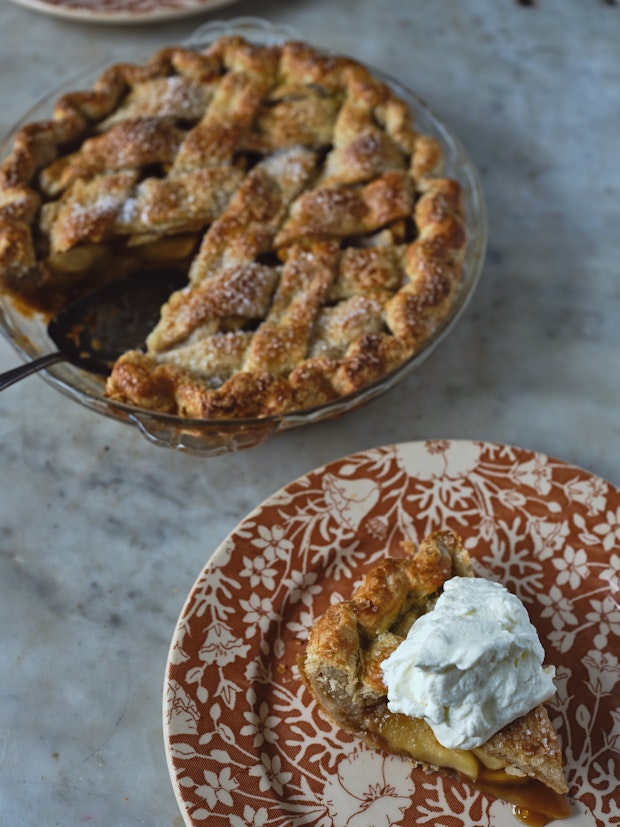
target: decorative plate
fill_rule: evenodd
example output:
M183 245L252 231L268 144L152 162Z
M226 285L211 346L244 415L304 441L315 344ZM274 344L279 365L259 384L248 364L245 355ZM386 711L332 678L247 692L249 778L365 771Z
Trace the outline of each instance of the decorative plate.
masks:
M217 8L234 3L237 0L12 0L14 3L45 14L89 22L122 24L148 22L188 17L209 12Z
M434 827L515 827L510 807L459 783L415 770L404 760L370 750L322 718L301 681L295 664L313 620L333 601L346 598L366 568L387 552L396 553L404 536L418 540L434 528L449 527L461 533L479 575L499 580L521 597L537 627L549 661L557 666L557 696L549 708L563 744L573 815L562 824L572 827L608 827L619 824L620 726L620 490L578 468L529 450L480 442L423 441L384 447L343 458L290 483L252 512L222 544L198 579L182 612L170 649L164 692L164 723L167 757L175 791L187 825L219 824L336 827L387 827L391 825L430 825Z

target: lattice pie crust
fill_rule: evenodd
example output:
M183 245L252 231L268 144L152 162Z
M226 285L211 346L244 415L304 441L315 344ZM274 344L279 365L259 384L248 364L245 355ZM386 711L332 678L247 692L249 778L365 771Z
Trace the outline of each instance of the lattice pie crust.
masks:
M0 284L24 301L51 310L103 281L154 268L179 269L187 274L187 286L169 297L145 350L126 353L115 366L106 387L108 396L151 409L193 417L252 417L302 409L330 402L377 381L417 352L451 308L461 277L466 238L460 185L442 174L442 155L437 141L416 131L409 107L386 84L353 59L323 54L304 43L258 46L236 36L224 36L201 52L179 47L163 48L146 65L114 65L103 73L91 91L67 94L56 103L52 120L23 126L0 170Z

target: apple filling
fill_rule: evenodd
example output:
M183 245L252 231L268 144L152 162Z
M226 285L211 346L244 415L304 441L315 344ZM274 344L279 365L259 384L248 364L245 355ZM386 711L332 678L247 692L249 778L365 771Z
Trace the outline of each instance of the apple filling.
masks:
M389 752L403 755L424 766L447 770L475 782L478 787L517 807L514 814L532 827L538 827L547 823L551 820L565 818L570 814L570 808L565 798L521 770L490 754L482 746L473 750L449 749L438 742L428 724L423 720L389 712L385 707L379 707L365 719L365 727L369 735L374 734L378 740Z

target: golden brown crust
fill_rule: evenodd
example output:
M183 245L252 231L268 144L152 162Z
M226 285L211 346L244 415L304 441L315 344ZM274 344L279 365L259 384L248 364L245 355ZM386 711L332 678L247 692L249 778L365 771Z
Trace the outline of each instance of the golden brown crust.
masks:
M351 58L323 54L303 42L261 47L236 36L224 36L200 52L178 47L161 49L145 65L118 64L106 70L90 91L68 93L57 102L52 119L20 128L11 152L0 168L0 287L36 304L55 308L108 278L111 271L123 276L146 268L171 266L188 271L188 288L164 305L161 321L149 337L146 357L124 354L109 379L106 392L114 399L166 412L218 417L261 416L306 408L355 392L398 367L422 346L451 308L461 276L466 239L459 183L442 176L442 153L435 139L417 133L409 108L389 86Z
M350 599L333 605L316 622L310 632L305 654L299 661L300 671L307 686L319 704L335 722L373 746L408 755L402 744L395 747L389 736L389 719L406 716L394 716L386 708L386 689L380 665L405 637L412 623L432 606L444 582L452 576L473 576L470 560L458 536L453 531L437 531L425 538L417 549L410 543L403 544L404 558L385 557L371 568ZM527 776L538 780L558 794L567 792L559 743L544 706L540 706L503 729L477 750L478 758L515 776ZM425 737L440 754L445 751L437 744L429 728L424 725ZM442 764L430 762L428 758L417 762L441 770Z
M556 792L561 794L568 792L564 775L561 750L558 739L545 707L540 705L490 738L484 746L485 753L503 760L527 775L539 779Z

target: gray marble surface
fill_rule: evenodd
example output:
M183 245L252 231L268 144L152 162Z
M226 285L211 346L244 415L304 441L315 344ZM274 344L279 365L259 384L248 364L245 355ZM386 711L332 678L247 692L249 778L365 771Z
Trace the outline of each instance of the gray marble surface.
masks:
M620 232L618 228L620 105L620 8L597 0L541 0L529 7L513 1L392 0L386 8L371 0L255 0L187 20L129 27L96 26L43 16L8 2L0 3L0 131L4 133L45 92L96 63L185 38L199 22L247 14L289 24L313 40L353 54L401 79L428 100L461 138L480 170L489 208L489 249L480 287L456 329L425 364L389 394L344 419L288 433L259 448L210 460L151 446L137 431L96 415L69 400L35 376L0 395L0 629L0 825L124 825L182 825L168 776L162 741L161 691L169 641L185 597L212 552L246 513L289 480L340 455L386 443L438 437L490 440L531 448L568 461L620 485ZM17 364L11 346L0 341L0 370Z

